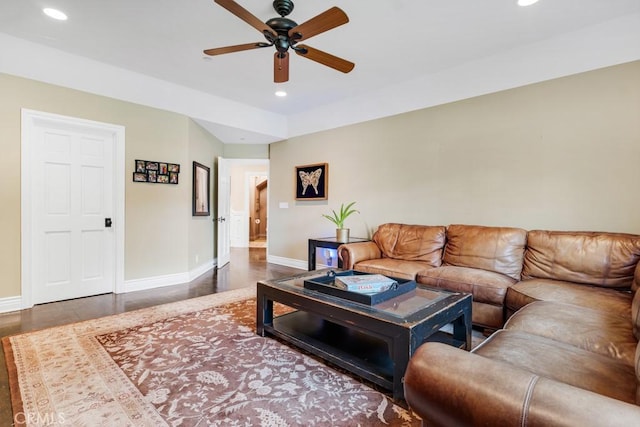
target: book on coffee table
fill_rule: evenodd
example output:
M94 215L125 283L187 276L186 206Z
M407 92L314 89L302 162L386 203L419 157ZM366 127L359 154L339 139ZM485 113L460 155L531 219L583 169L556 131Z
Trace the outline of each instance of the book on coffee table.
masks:
M398 282L395 280L380 274L363 274L365 275L335 276L335 286L341 289L354 292L365 293L373 293L382 292L398 286Z

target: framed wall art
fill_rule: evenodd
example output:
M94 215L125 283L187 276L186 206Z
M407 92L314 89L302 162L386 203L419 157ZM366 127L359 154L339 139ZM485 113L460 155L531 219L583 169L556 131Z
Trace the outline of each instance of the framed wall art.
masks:
M154 161L139 160L135 160L135 169L133 175L133 182L142 182L166 184L178 184L179 180L178 175L180 171L180 165L178 164Z
M328 163L320 163L318 164L314 164L295 167L296 190L295 197L296 200L326 200L328 197Z
M193 164L193 186L192 209L192 216L210 216L210 168L194 161Z

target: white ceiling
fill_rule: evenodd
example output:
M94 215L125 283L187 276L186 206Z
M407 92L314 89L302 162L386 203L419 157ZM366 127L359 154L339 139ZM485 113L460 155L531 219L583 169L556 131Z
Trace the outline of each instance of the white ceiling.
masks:
M299 24L333 6L343 8L351 22L304 42L309 45L355 62L356 68L347 75L296 55L291 56L290 81L279 86L273 83L273 47L212 57L202 54L203 49L265 40L259 32L210 0L0 0L0 72L14 74L188 114L225 143L266 143L294 136L407 111L640 58L640 0L543 0L527 8L516 6L516 0L294 0L296 9L288 16ZM270 0L236 0L263 21L276 16ZM66 22L53 21L41 12L42 7L56 7L70 16ZM278 99L273 92L283 86L290 96Z

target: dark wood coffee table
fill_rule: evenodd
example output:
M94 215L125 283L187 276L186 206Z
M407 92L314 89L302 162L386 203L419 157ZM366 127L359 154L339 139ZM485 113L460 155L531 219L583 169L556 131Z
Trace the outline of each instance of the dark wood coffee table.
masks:
M304 288L304 280L327 275L327 270L317 270L285 279L258 281L257 286L257 333L262 336L272 335L307 351L391 391L394 399L403 399L403 378L409 359L420 345L427 341L441 341L469 350L471 349L471 295L447 291L418 285L415 290L376 305L369 306ZM274 301L297 310L274 318L273 310ZM444 333L439 330L449 324L453 324L453 334Z

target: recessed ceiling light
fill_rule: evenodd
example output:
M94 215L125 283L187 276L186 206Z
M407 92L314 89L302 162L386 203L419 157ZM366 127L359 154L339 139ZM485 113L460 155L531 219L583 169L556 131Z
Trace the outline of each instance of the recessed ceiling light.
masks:
M533 4L538 2L538 0L518 0L518 5L521 6L529 6Z
M279 97L285 97L287 96L287 92L282 90L279 90L275 92L275 95Z
M59 20L67 20L67 15L61 11L56 9L50 8L44 8L43 11L46 15L54 19Z

